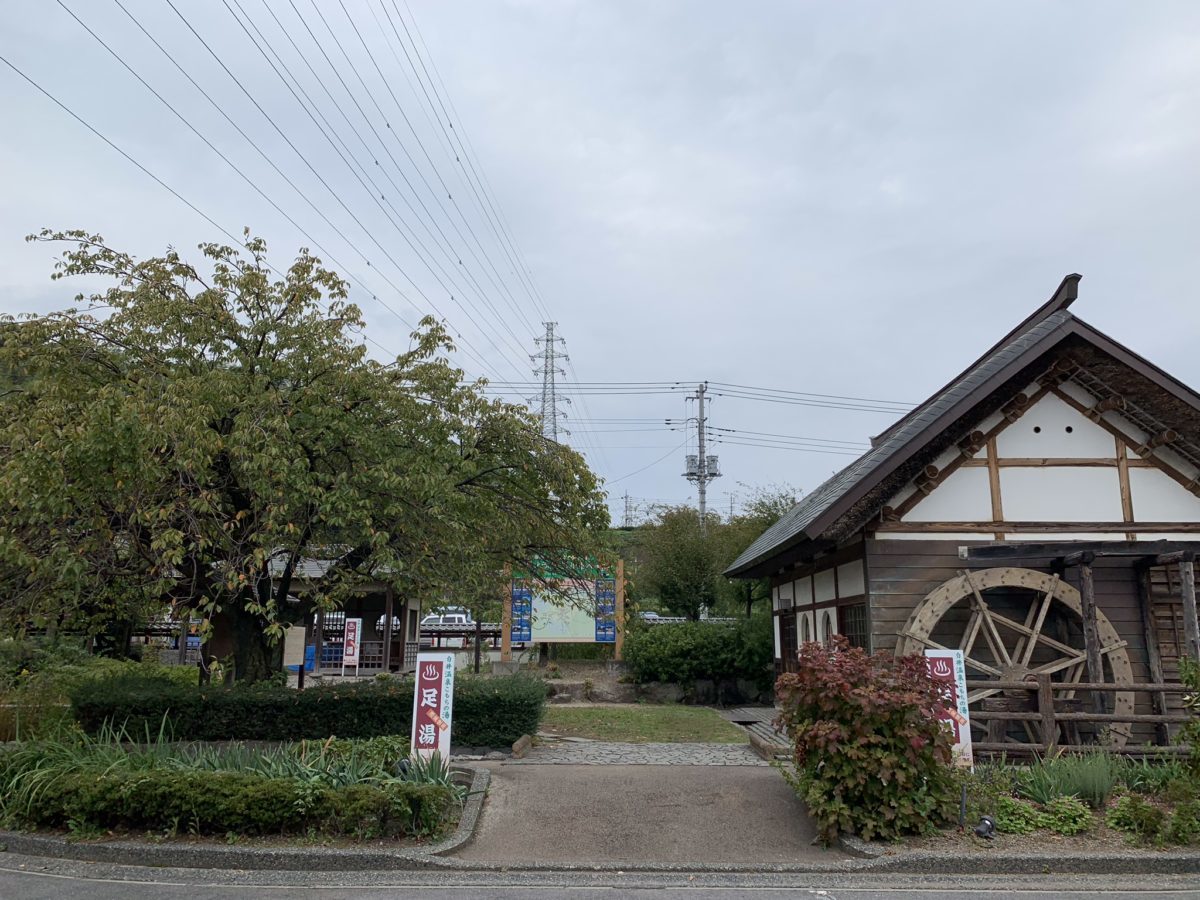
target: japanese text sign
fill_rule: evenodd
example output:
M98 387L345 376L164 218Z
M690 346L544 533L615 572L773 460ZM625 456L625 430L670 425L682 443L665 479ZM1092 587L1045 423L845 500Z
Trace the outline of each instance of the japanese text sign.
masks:
M428 758L436 751L444 761L449 758L450 750L454 670L454 655L450 653L422 653L417 656L416 679L412 724L411 746L413 754Z
M360 648L362 629L362 618L347 618L345 622L343 653L343 666L359 666Z
M941 690L943 705L938 717L951 732L954 743L953 750L956 764L973 768L973 755L966 684L964 656L961 650L929 650L925 651L926 666L931 678Z

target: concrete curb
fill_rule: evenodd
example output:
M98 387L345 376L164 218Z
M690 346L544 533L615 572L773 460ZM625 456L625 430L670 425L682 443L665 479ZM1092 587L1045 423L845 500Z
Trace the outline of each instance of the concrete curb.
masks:
M133 840L97 842L73 842L57 836L2 831L0 838L5 850L24 855L138 866L183 868L312 871L409 870L446 864L435 855L450 852L469 842L474 834L491 774L486 768L455 767L455 773L470 774L471 781L458 826L450 836L434 844L391 851L348 848L298 847L265 848L230 846L162 845Z

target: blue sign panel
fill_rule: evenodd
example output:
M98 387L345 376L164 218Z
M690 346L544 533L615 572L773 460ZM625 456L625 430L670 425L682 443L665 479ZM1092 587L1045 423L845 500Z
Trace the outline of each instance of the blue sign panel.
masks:
M529 643L532 638L532 592L527 588L521 588L514 586L512 593L511 628L511 641L515 643Z
M595 583L596 611L596 625L595 640L599 643L616 643L616 585L614 579L598 579Z

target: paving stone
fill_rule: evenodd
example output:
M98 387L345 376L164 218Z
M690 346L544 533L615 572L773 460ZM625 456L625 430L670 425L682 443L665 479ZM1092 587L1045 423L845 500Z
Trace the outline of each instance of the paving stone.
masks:
M570 764L581 765L682 765L705 766L764 766L769 764L756 755L748 746L739 744L688 743L633 743L592 741L587 743L568 743L545 745L532 748L525 758L506 761L506 765Z

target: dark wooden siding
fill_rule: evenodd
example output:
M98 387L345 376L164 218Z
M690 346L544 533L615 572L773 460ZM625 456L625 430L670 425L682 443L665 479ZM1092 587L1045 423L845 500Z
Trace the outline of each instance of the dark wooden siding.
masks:
M963 541L891 541L867 540L866 547L873 647L877 650L895 651L898 637L913 609L933 590L965 569L979 569L1008 566L1051 571L1052 557L1008 560L1002 563L991 561L969 561L958 558L958 547L970 544ZM1102 558L1096 560L1093 569L1097 607L1109 620L1121 638L1125 641L1135 681L1150 681L1138 595L1137 576L1133 559ZM1151 713L1149 694L1136 694L1136 713ZM1079 588L1079 569L1073 566L1064 573L1063 580ZM1134 731L1134 740L1149 740L1151 731L1139 729ZM1081 640L1072 639L1073 646L1082 646Z

